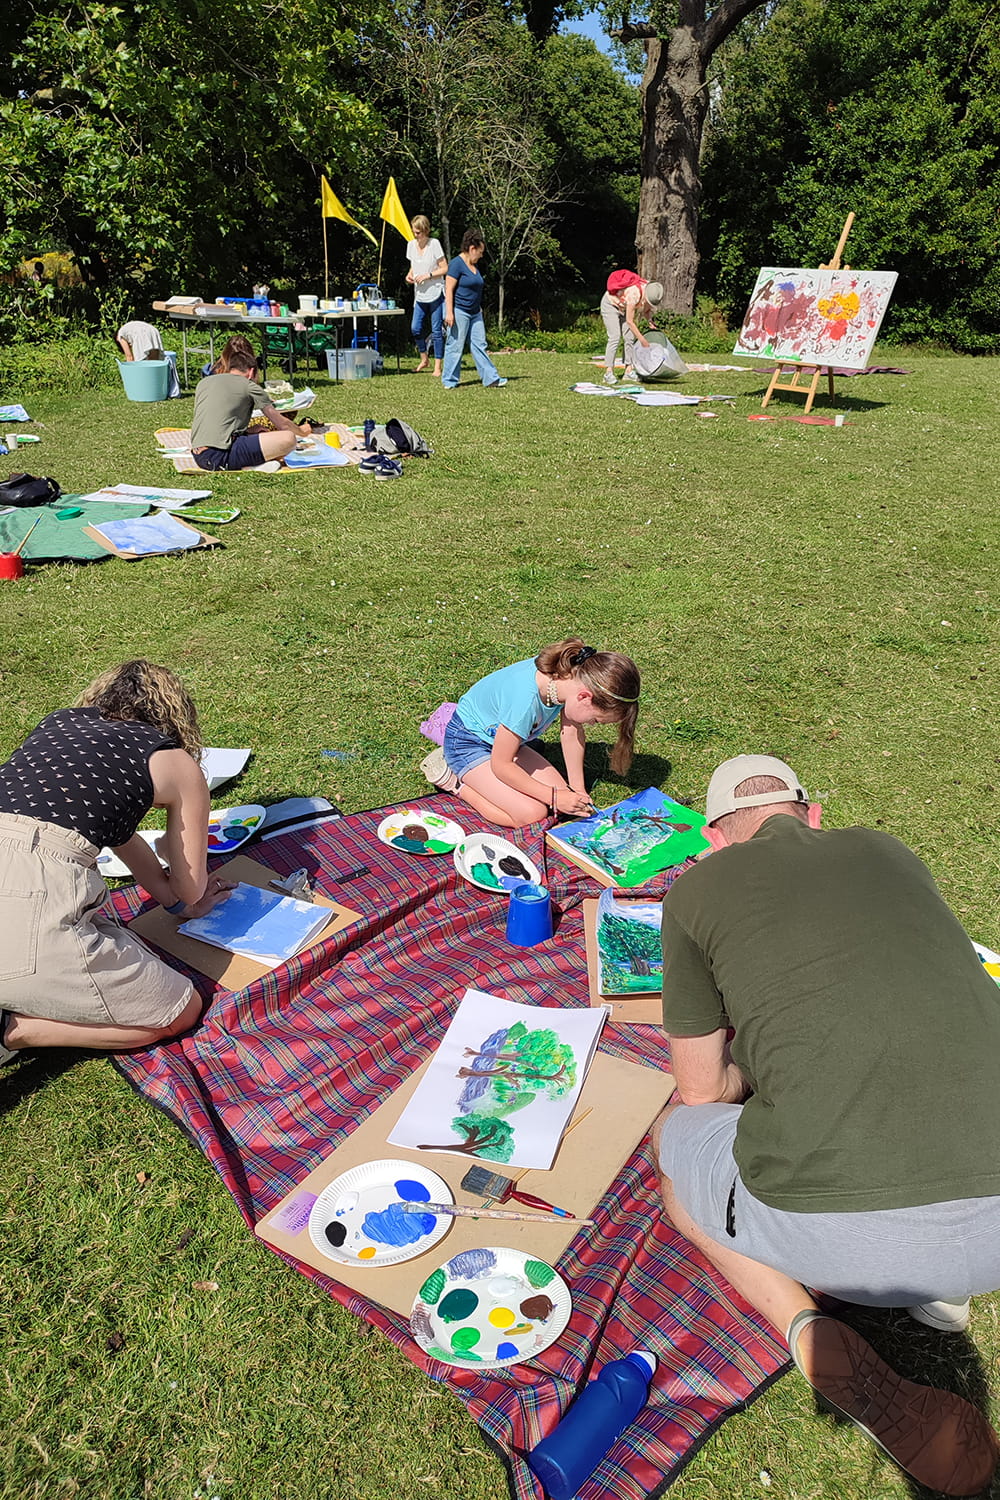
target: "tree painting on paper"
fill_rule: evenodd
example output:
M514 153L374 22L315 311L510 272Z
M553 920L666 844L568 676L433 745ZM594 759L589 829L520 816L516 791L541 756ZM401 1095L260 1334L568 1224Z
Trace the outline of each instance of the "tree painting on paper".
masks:
M507 1115L527 1106L540 1095L557 1100L575 1087L577 1078L576 1060L572 1047L561 1042L553 1029L529 1029L521 1021L490 1034L480 1047L464 1049L464 1061L457 1075L464 1083L458 1106L464 1113L480 1100L492 1101L498 1115Z
M604 995L654 993L661 988L663 963L661 941L661 903L616 902L610 889L601 895L596 918L599 992Z
M510 1162L514 1146L514 1130L503 1118L489 1114L476 1112L459 1115L451 1121L451 1128L464 1139L459 1142L451 1142L436 1144L422 1143L415 1149L450 1152L502 1162Z

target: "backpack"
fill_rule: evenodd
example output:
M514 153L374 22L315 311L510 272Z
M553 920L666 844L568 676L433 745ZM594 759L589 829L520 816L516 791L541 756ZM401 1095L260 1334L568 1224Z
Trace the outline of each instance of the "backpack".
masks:
M7 506L40 506L59 498L61 489L57 481L48 477L37 477L24 473L14 473L0 484L0 508Z
M420 436L410 425L400 419L392 418L386 425L386 434L396 445L398 452L418 457L429 457L433 451L425 439Z
M614 271L609 275L607 282L607 292L614 296L620 295L627 288L633 286L644 287L647 283L635 272L623 269Z

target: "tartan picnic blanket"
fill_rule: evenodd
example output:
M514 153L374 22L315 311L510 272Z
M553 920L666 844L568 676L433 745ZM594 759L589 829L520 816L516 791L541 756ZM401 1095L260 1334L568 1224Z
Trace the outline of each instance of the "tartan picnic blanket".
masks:
M514 835L544 873L559 920L555 939L535 949L515 949L505 941L503 903L459 879L449 858L418 858L382 845L374 835L384 809L354 814L270 839L256 857L283 875L304 864L325 894L362 913L362 919L241 991L228 994L194 971L186 971L211 1002L197 1030L166 1045L115 1058L115 1065L140 1093L171 1116L208 1157L251 1226L265 1215L419 1065L436 1046L468 986L534 1005L588 1004L581 900L598 892L594 881L547 850L541 826ZM495 1372L460 1371L428 1357L413 1340L406 1320L312 1269L292 1262L356 1315L368 1321L461 1400L506 1464L513 1500L541 1500L543 1493L522 1456L552 1428L581 1387L606 1362L639 1345L654 1350L660 1362L647 1406L579 1492L580 1500L640 1500L660 1493L716 1427L789 1367L787 1351L766 1322L729 1288L660 1213L657 1178L648 1143L641 1144L594 1211L595 1227L579 1233L557 1265L572 1290L573 1316L559 1341L529 1363ZM607 1025L601 1049L643 1064L669 1066L666 1040L656 1027ZM127 920L150 904L134 885L111 897L119 916ZM453 816L454 800L432 795L419 804ZM485 826L463 806L459 817L467 831Z

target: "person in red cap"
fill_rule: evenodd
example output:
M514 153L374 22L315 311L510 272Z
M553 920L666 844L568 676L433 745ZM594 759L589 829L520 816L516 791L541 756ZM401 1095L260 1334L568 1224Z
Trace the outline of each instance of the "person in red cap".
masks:
M818 812L791 767L770 756L742 755L716 768L705 807L713 853L673 883L663 903L663 1024L671 1042L676 1094L654 1127L664 1205L673 1223L787 1340L793 1361L813 1387L924 1486L952 1495L976 1494L988 1484L999 1457L996 1433L976 1408L953 1394L903 1380L849 1325L822 1313L808 1287L846 1302L907 1309L915 1319L945 1333L967 1327L970 1296L1000 1288L1000 997L969 939L919 858L890 834L860 827L821 831Z
M651 324L655 309L662 302L664 291L661 283L643 280L637 273L627 270L616 270L609 275L605 292L602 297L600 311L607 334L604 385L616 385L615 364L618 349L624 339L626 377L633 375L634 353L636 347L649 348L648 341L637 326L637 318L642 317Z

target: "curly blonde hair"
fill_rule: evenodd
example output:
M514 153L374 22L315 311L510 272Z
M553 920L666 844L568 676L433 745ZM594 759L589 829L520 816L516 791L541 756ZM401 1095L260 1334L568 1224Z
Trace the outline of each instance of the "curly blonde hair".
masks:
M194 702L178 677L169 669L142 659L134 659L107 670L91 682L80 695L73 707L96 707L103 718L110 721L137 721L150 724L172 738L197 761L200 757L203 741Z

